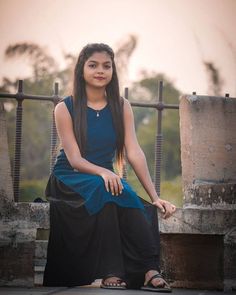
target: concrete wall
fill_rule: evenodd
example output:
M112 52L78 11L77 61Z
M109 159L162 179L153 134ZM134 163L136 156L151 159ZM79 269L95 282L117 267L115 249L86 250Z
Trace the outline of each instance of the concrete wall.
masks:
M236 98L215 97L201 96L191 95L193 96L182 96L180 100L180 119L182 175L184 194L184 203L185 207L194 205L206 207L219 208L236 208L236 135Z

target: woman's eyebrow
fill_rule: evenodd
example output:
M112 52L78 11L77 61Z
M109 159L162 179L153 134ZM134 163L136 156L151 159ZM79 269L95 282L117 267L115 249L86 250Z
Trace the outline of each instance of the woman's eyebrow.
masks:
M94 60L90 60L87 62L99 63L99 62ZM103 64L110 63L112 62L110 61L107 61L103 62Z

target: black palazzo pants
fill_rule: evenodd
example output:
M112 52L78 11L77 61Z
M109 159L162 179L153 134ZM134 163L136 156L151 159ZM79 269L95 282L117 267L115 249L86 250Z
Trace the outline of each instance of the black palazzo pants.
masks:
M150 269L159 270L159 238L158 223L156 207L143 200L148 217L148 219L140 209L120 207L114 203L107 203L100 212L94 215L89 215L86 209L83 205L83 200L59 181L52 175L49 180L46 193L50 200L50 232L48 245L47 260L44 275L44 286L77 286L90 284L95 280L111 275L119 277L125 280L129 288L138 288L143 285L145 273ZM73 205L78 198L80 198L80 206Z

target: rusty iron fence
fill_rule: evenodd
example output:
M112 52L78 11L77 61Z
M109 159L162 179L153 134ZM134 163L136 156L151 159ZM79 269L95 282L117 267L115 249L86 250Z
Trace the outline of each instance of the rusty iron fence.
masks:
M55 109L55 105L63 98L59 96L59 84L55 82L54 89L54 94L51 96L33 95L25 94L23 88L23 80L19 80L18 85L18 90L15 94L5 93L0 93L0 99L14 99L17 101L16 114L16 123L15 146L14 164L13 171L13 183L14 197L15 203L19 201L20 174L21 166L21 157L22 135L23 102L25 100L32 100L51 101ZM171 104L165 104L163 98L163 81L159 81L158 89L158 93L156 102L149 103L130 101L131 105L135 107L139 107L152 108L157 111L157 123L156 127L155 150L154 182L156 191L160 196L161 171L162 151L163 134L162 136L162 114L163 110L168 109L179 109L179 105ZM50 152L51 156L50 161L50 173L55 162L56 157L57 145L57 135L54 117L54 110L52 114L51 137L51 150ZM125 88L124 96L128 99L129 97L129 93L128 88ZM128 177L127 176L127 171L124 167L124 178Z

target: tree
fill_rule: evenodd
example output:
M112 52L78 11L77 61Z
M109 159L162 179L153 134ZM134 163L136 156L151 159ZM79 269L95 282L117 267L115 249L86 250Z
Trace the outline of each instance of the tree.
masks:
M163 145L162 178L165 179L172 179L181 174L180 155L179 119L179 112L176 110L163 110L163 139L164 137ZM144 77L139 81L134 84L130 91L131 100L136 100L152 102L158 101L157 100L158 81L164 81L164 92L163 94L165 103L174 104L179 104L178 100L180 93L174 86L172 82L162 74L154 74L150 75L144 72ZM149 168L151 172L154 171L154 159L155 137L157 126L157 118L156 111L143 108L135 108L135 122L138 139L146 155Z
M127 84L128 78L128 68L129 60L135 49L137 45L137 37L134 35L129 35L123 40L119 42L117 50L115 52L116 64L117 70L119 77L119 82L121 87L123 86L126 81Z

